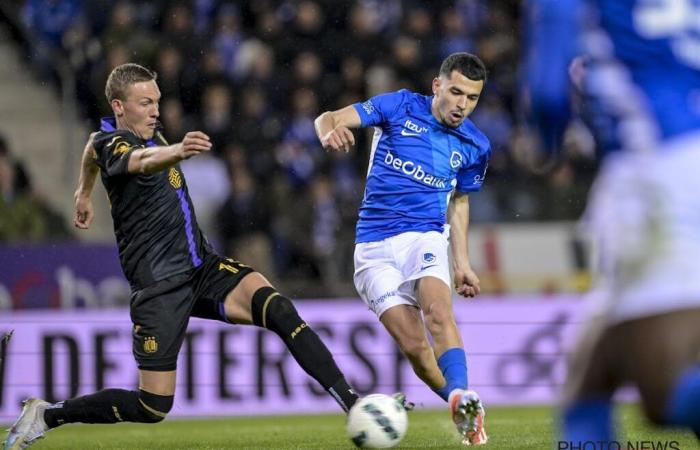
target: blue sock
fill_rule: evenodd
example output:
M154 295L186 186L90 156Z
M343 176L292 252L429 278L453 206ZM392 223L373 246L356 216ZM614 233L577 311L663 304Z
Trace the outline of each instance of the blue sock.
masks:
M596 442L601 441L609 442L613 440L614 436L612 422L612 405L610 399L598 398L589 398L591 399L581 400L566 409L563 414L562 433L562 439L574 445L580 446L583 442L590 441Z
M466 358L464 349L460 347L456 347L447 350L439 357L437 363L445 378L446 382L445 386L435 391L440 397L447 401L451 391L455 389L466 389L468 385Z
M675 387L669 396L667 408L666 420L669 424L689 427L696 433L700 431L700 366L694 366L683 373L677 381Z

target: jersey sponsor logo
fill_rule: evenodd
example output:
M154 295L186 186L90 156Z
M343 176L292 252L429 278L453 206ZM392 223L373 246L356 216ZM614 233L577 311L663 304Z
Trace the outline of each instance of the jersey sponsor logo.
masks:
M366 113L367 114L372 114L375 110L375 108L371 100L368 100L361 104L362 107Z
M427 127L420 126L414 123L409 119L407 119L403 126L404 127L401 131L401 135L406 137L411 136L419 136L423 133L428 131Z
M456 169L462 166L462 156L459 152L453 151L450 158L450 164L453 169Z
M179 173L177 169L171 167L168 174L168 178L171 185L176 189L178 189L182 187L182 178Z
M397 157L395 157L388 151L384 161L386 165L411 177L429 186L441 189L446 187L447 182L447 178L437 177L424 171L421 165L409 160L404 161Z

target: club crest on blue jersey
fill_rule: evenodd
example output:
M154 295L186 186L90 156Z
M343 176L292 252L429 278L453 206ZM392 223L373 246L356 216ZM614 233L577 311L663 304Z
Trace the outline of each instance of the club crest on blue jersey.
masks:
M462 166L462 156L459 152L453 151L450 158L450 164L453 169L456 169Z

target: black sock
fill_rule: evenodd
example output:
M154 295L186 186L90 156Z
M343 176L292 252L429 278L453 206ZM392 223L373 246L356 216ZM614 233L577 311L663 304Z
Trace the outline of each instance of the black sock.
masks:
M170 408L168 404L172 405L172 396L161 396L143 391L131 391L120 389L106 389L95 393L68 400L51 405L45 410L44 419L49 429L68 423L114 423L123 421L132 422L153 423L161 421ZM146 404L154 405L156 407L150 407Z
M330 394L346 412L355 404L359 397L355 391L350 387L345 378L342 378L331 387L327 389Z
M341 372L328 349L319 337L299 316L294 306L290 300L276 292L273 288L267 287L259 289L254 295L252 302L252 310L253 320L256 325L264 327L276 333L281 337L295 359L304 371L320 383L346 411L354 404L358 396L350 387Z

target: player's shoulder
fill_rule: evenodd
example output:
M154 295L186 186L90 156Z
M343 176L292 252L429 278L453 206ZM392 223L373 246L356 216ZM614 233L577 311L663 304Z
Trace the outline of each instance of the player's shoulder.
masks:
M407 89L401 89L395 92L396 96L401 99L402 102L407 103L418 105L424 105L426 101L429 97L419 93L411 91Z
M140 139L128 130L117 129L114 118L109 117L101 119L99 130L91 134L92 145L95 150L99 151L103 149L111 149L125 152L132 147L140 144Z
M408 114L421 116L422 115L430 114L430 97L405 89L400 90L389 93L392 102L395 108L395 112L400 116Z
M491 152L491 147L490 142L487 136L468 118L466 118L459 128L459 132L466 137L472 141L477 148L482 152Z
M91 134L92 145L95 150L110 149L126 151L132 147L138 144L138 139L130 132L126 130L104 131L100 130Z

